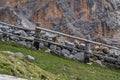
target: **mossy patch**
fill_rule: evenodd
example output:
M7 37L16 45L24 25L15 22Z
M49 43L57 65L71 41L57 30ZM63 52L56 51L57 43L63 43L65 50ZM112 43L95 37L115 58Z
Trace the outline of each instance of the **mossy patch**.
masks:
M21 77L29 79L38 80L42 79L45 80L46 79L51 80L55 80L58 78L56 76L52 74L45 71L39 67L34 64L30 62L24 58L18 56L14 56L10 54L0 52L0 74L6 74L15 76L20 77Z

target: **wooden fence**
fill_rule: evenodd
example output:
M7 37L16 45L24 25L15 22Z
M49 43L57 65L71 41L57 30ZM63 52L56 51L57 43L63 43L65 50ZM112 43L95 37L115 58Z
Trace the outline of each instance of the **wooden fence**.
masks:
M31 29L20 27L13 25L2 22L0 22L1 25L10 26L8 27L16 28L20 30L31 31L35 31L35 36L34 43L39 43L41 41L50 43L56 45L65 47L69 47L68 46L62 45L61 44L46 40L42 39L40 39L40 32L43 31L51 33L56 34L60 36L62 36L75 39L76 40L83 41L87 44L92 44L105 47L112 49L120 50L120 48L112 46L97 42L82 38L70 35L55 31L47 29L37 26L36 29ZM1 31L0 33L4 33L5 34L14 36L26 39L30 40L30 39L26 37L18 36L15 35L10 33L4 32ZM38 21L37 24L39 24ZM38 44L35 45L38 46ZM74 47L73 49L75 49Z
M103 46L111 49L120 50L120 48L112 46L97 42L89 40L88 41L89 38L88 36L88 39L86 39L74 36L70 35L55 31L43 28L37 25L38 26L34 29L29 29L21 27L16 26L2 22L0 22L1 25L3 25L11 27L13 29L23 30L28 31L34 31L35 32L35 36L34 39L31 39L26 37L15 35L11 33L0 31L0 33L7 34L5 35L13 36L28 40L33 41L34 41L34 47L37 49L39 49L39 44L42 40L42 42L46 42L52 44L66 48L73 49L74 50L83 52L87 55L89 53L90 49L90 44L98 45L99 46ZM74 47L72 47L60 44L61 43L57 43L53 41L45 40L40 38L40 34L42 30L43 31L51 33L56 34L60 36L63 36L68 38L72 38L72 39L85 42L86 46L85 50L81 50ZM94 54L92 54L96 56L96 55L100 57L101 57L101 55ZM102 56L103 58L105 57L103 56ZM35 23L38 24L40 23Z

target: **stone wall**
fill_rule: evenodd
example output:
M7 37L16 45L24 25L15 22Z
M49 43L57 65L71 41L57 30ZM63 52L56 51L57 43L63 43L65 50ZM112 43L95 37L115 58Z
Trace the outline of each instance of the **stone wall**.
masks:
M35 32L33 31L27 31L19 30L5 25L1 25L0 23L0 31L1 31L12 34L17 35L15 36L6 35L5 33L0 33L0 39L2 39L2 41L9 41L26 46L30 48L34 48L35 49L34 45L34 41L32 40L34 40ZM91 59L96 60L96 59L101 61L103 65L106 65L115 67L120 68L120 51L116 50L110 50L103 47L99 48L98 46L98 48L94 47L94 50L92 51L88 55ZM39 43L39 47L42 48L46 47L49 49L44 52L51 53L53 53L59 56L63 56L74 60L83 61L85 60L85 53L81 51L70 49L72 48L67 48L60 46L54 45L46 42L42 42L42 41ZM56 41L54 41L60 44L61 45L65 45L69 47L75 48L81 50L85 50L85 44L82 42L77 41L73 41L71 42L67 40L63 37L61 37ZM43 31L42 30L40 39L48 40L49 41L53 41L53 38L58 35L54 34L51 34ZM29 39L31 40L29 40L23 39L16 36L18 36L25 37ZM94 51L96 51L96 53L94 54L99 54L100 55L100 56L95 56L95 55L93 55L93 52ZM104 58L100 57L101 56L102 56L104 56Z

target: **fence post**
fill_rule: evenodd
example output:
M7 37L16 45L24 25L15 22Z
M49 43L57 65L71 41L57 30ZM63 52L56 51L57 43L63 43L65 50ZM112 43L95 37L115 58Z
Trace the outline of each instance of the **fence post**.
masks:
M39 42L40 44L39 40L40 38L40 34L41 30L37 28L35 30L35 35L34 42L34 46L38 51L39 49ZM40 24L37 23L36 26L39 27L40 27Z
M84 59L84 63L89 63L90 61L90 43L86 42L85 43L85 48ZM90 40L90 35L89 35L85 37L86 39Z

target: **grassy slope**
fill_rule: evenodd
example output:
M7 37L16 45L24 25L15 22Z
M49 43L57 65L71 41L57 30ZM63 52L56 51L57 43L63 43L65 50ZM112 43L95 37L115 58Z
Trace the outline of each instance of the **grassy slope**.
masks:
M14 76L26 78L29 79L27 78L31 79L31 78L35 80L39 80L45 78L46 79L53 80L57 80L57 76L56 78L55 75L52 74L45 71L39 67L30 62L24 58L17 55L14 56L10 54L6 53L0 52L0 73L3 74L13 75Z
M66 80L77 80L77 79L80 80L120 80L120 70L109 69L107 68L103 68L95 64L92 65L92 66L81 63L76 61L72 61L67 59L58 57L50 54L46 53L42 50L37 51L26 48L23 48L23 47L8 43L5 43L0 41L0 50L1 50L18 51L24 53L25 55L29 55L27 54L34 56L36 58L36 62L33 63L35 64L43 69L56 75L60 77L65 79ZM71 79L74 78L75 78L75 79Z

